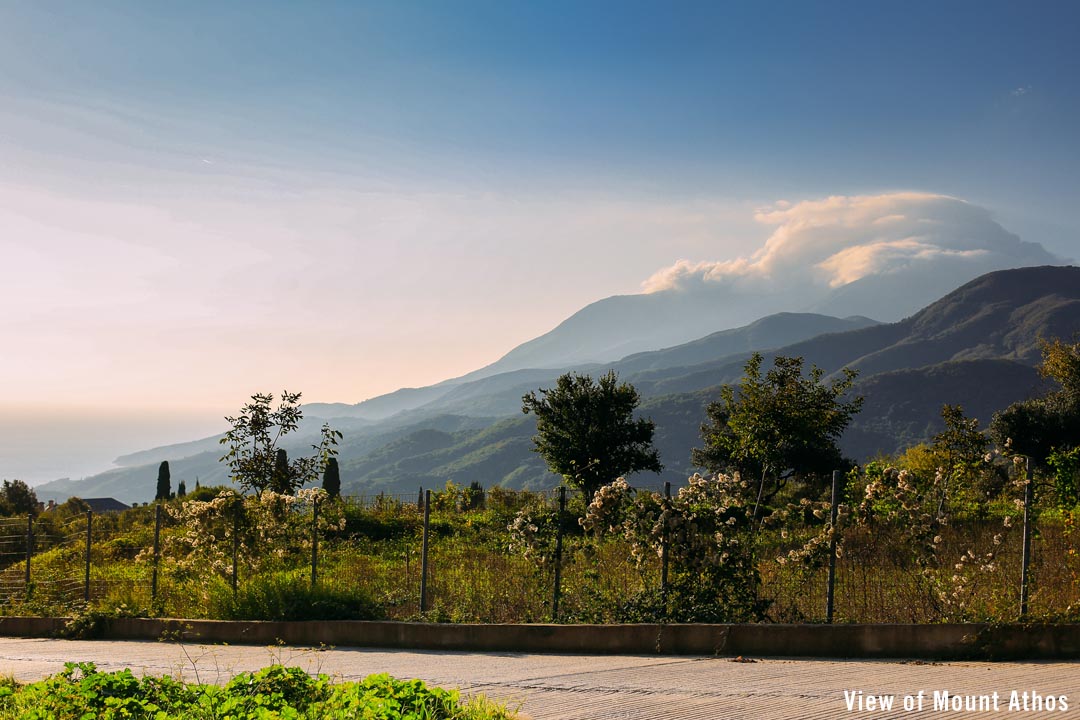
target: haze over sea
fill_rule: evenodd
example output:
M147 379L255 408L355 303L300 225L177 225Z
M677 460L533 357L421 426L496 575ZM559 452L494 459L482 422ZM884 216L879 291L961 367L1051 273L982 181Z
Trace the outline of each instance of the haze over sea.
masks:
M143 409L82 409L30 407L16 413L0 415L0 456L4 461L2 476L6 479L19 478L32 485L65 477L77 479L109 469L117 457L132 452L208 436L224 430L227 426L221 413L182 410L156 413Z

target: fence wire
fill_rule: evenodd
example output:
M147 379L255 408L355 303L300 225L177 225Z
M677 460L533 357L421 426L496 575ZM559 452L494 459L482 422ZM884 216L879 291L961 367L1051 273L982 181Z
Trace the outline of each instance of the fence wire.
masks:
M303 504L284 511L291 530L262 545L250 545L264 528L243 528L222 514L212 532L212 552L193 547L185 534L189 530L181 516L148 505L119 514L83 514L60 520L48 517L0 519L0 613L73 606L85 602L111 609L125 607L180 617L242 617L256 606L266 608L300 588L309 588L312 606L326 608L366 598L378 616L399 620L502 623L533 622L627 622L651 620L649 598L664 597L661 553L635 557L628 540L585 533L577 522L585 504L568 493L569 507L560 519L563 531L557 591L554 554L525 554L508 528L523 507L559 520L559 491L460 490L434 493L426 508L427 491L342 498L317 509ZM836 622L915 623L993 619L1005 622L1019 618L1022 532L1002 532L1000 521L970 520L945 527L933 564L921 563L891 541L889 533L854 526L843 531L835 573L835 618ZM828 568L776 562L807 538L794 534L763 537L755 552L760 581L757 591L762 620L770 622L825 622ZM1069 520L1053 516L1036 523L1032 541L1029 619L1073 617L1080 606L1080 558L1077 553L1078 532ZM156 513L161 513L159 535L155 536Z

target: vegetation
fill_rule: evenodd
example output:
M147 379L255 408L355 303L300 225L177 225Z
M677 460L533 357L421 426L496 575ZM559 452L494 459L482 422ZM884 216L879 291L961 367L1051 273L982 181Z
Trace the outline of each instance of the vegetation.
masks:
M1030 477L1022 457L994 444L959 404L941 407L944 428L927 442L859 467L846 467L834 442L860 405L846 397L853 373L827 384L818 368L803 374L801 359L779 357L768 374L754 356L739 387L729 387L708 411L702 456L726 471L694 476L672 496L634 488L621 476L598 486L596 423L613 415L632 425L637 393L610 373L598 385L586 376L565 376L566 387L531 395L533 404L564 424L548 427L563 448L592 447L567 466L597 472L574 477L591 496L575 497L561 510L555 493L519 491L449 481L431 497L429 534L423 542L424 509L416 494L342 499L319 487L279 492L271 483L249 496L228 488L198 488L187 497L164 501L165 521L156 543L153 507L94 517L88 586L85 504L74 500L33 520L31 546L25 516L0 521L7 544L0 549L0 584L7 590L0 611L21 614L110 613L257 619L384 618L456 622L536 622L554 618L555 577L560 576L558 621L571 622L803 621L822 618L824 572L836 547L838 619L869 622L1003 621L1019 616L1020 521L1026 489L1036 488L1029 618L1080 620L1080 561L1076 553L1080 455L1075 443L1052 447ZM1075 346L1052 344L1045 347L1044 371L1060 379L1052 401L1066 408L1076 395L1069 384ZM831 507L823 478L830 465L841 472L838 505ZM422 544L429 547L425 604L419 600ZM274 449L271 473L294 465ZM158 595L150 595L152 571L158 578ZM603 403L605 387L620 401ZM33 550L27 584L26 548Z
M322 426L320 443L312 448L316 451L314 456L296 458L290 462L284 449L278 447L281 438L297 429L303 416L300 404L301 393L283 391L278 408L272 408L273 394L254 394L239 416L226 418L232 427L220 441L229 448L221 459L230 469L232 480L244 490L259 496L268 488L280 494L286 494L316 480L330 457L336 454L338 442L343 435L326 424Z
M170 468L168 461L163 461L159 467L157 481L156 485L155 500L159 501L168 499L172 496Z
M0 487L0 515L6 516L23 515L37 515L39 511L39 505L37 497L33 489L28 486L24 481L16 479L10 481L5 479Z
M552 472L562 476L569 486L581 489L589 499L596 490L623 475L641 471L661 472L662 468L658 452L651 446L655 427L651 420L633 417L640 400L639 394L632 385L618 382L617 374L613 371L602 376L595 383L589 375L568 373L559 377L553 389L524 394L522 410L525 414L534 413L537 418L537 433L534 439L534 450L544 458Z
M327 462L323 474L322 488L330 498L335 498L340 496L341 492L341 485L340 472L337 458L330 457Z
M1058 340L1043 343L1041 374L1057 383L1059 389L1047 393L1040 397L1017 402L995 415L990 428L996 443L1016 453L1030 457L1042 466L1048 464L1052 456L1067 453L1080 444L1080 342L1069 344Z
M179 681L168 676L136 678L130 671L101 672L91 663L66 663L64 671L43 681L22 685L9 680L0 685L0 719L41 720L62 720L82 718L168 720L206 719L233 720L292 718L297 720L336 717L355 717L376 720L405 720L412 717L434 720L509 720L515 713L480 696L463 701L458 691L431 687L419 680L401 681L384 674L372 675L358 682L334 682L325 675L311 676L299 668L273 665L258 671L237 673L224 687Z
M744 366L744 376L737 387L726 385L720 389L721 400L709 404L706 410L708 420L700 427L705 447L692 451L693 462L711 472L737 473L746 481L752 480L756 486L755 517L759 505L769 503L793 479L820 490L832 471L850 468L851 462L843 458L836 443L861 406L862 398L844 399L856 376L856 371L844 368L843 378L826 385L822 381L824 372L815 366L804 376L802 357L776 356L773 367L763 376L761 370L763 359L760 353L755 353Z

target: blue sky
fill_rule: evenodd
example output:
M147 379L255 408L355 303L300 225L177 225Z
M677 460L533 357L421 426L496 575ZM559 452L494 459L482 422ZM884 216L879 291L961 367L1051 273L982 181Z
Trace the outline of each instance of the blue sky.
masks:
M1041 187L1040 204L1068 198L1078 155L1074 127L1078 109L1076 31L1079 10L1074 3L579 3L470 2L452 3L99 3L8 3L4 15L1 86L6 94L144 114L162 123L149 129L151 143L181 152L202 146L288 165L355 173L360 169L384 179L411 183L540 188L604 182L645 192L738 192L768 197L777 193L933 185L937 192L968 191L988 200L1015 197L1021 188Z
M722 263L750 257L772 236L756 209L835 196L862 197L905 191L949 196L986 210L1006 229L1066 259L1077 257L1080 139L1079 4L1066 2L743 2L247 2L7 2L0 5L0 246L5 259L0 325L7 347L0 373L17 381L5 401L12 408L178 407L216 419L255 392L288 386L312 400L355 401L399 387L428 384L472 370L550 328L587 303L611 294L640 292L649 278L678 261Z

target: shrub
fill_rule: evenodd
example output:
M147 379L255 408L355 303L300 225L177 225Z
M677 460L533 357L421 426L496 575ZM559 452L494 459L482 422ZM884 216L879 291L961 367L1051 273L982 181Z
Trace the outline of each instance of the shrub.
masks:
M211 617L230 620L371 620L384 618L384 612L381 606L362 590L346 590L316 585L313 589L308 578L298 571L260 576L240 585L234 596L230 585L223 581L215 582L211 588L209 613Z

